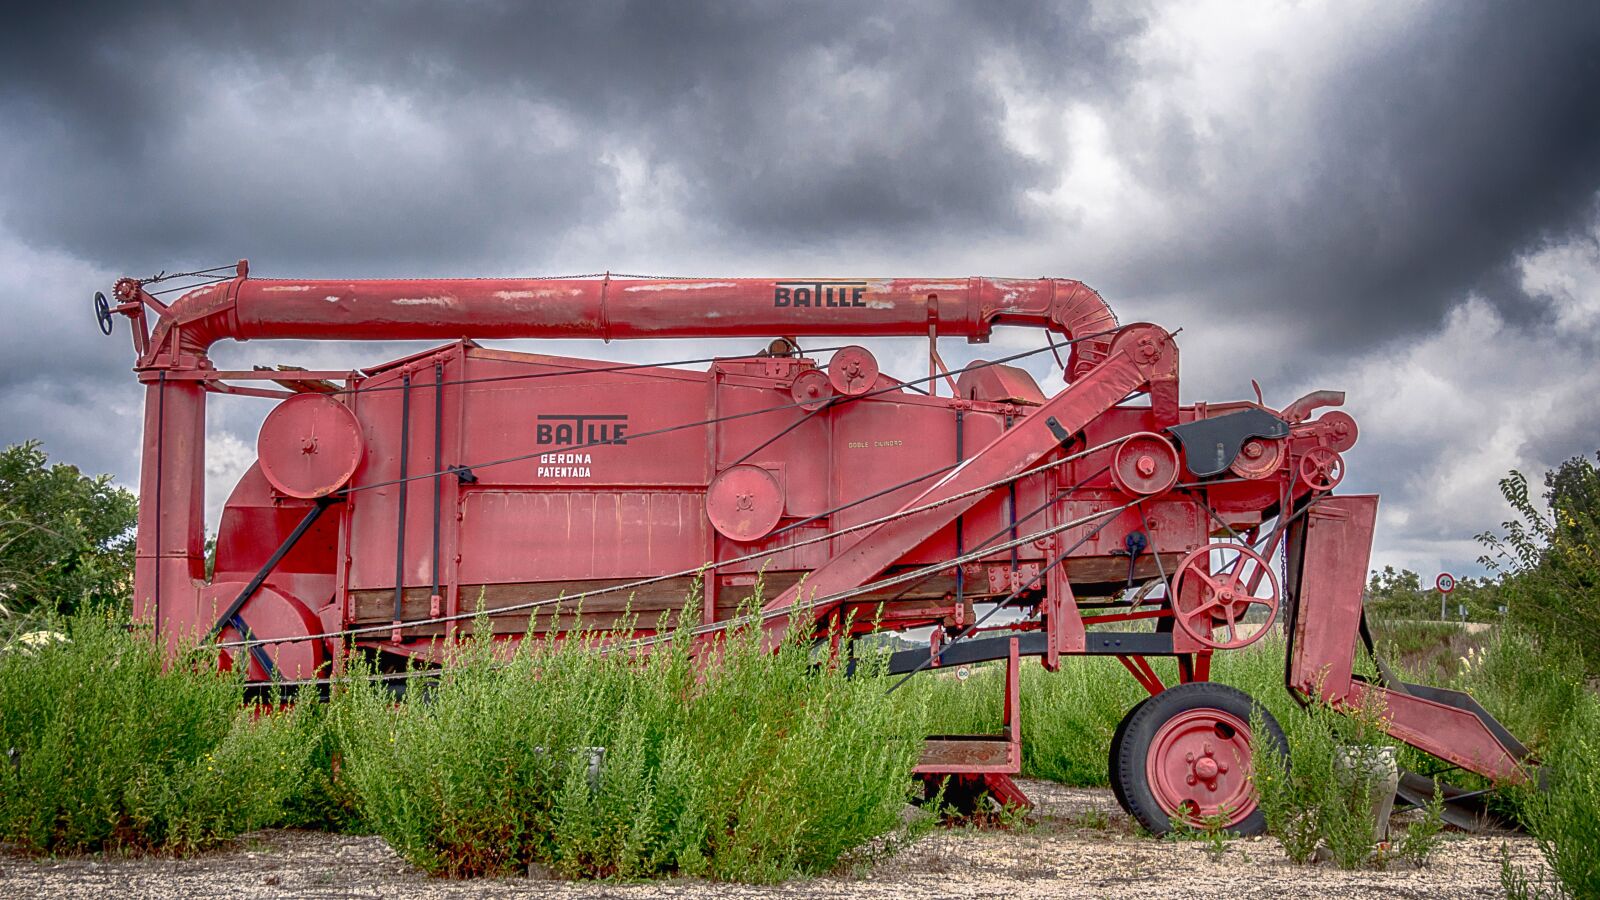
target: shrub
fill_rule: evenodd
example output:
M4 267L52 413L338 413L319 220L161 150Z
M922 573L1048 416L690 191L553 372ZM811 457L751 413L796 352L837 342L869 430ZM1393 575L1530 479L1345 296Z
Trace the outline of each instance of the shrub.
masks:
M1524 825L1531 831L1560 888L1517 871L1507 860L1502 863L1502 881L1509 897L1571 896L1577 898L1600 897L1600 815L1600 774L1595 771L1594 760L1600 757L1600 701L1591 695L1582 698L1552 743L1545 765L1545 789L1523 788L1520 808Z
M1279 719L1288 737L1290 752L1286 760L1258 745L1252 757L1253 776L1269 832L1279 838L1291 862L1309 864L1322 847L1339 867L1353 869L1384 860L1374 855L1376 822L1372 806L1376 792L1384 787L1380 767L1374 763L1377 750L1394 745L1382 732L1382 708L1339 710L1315 702L1302 713ZM1402 837L1397 854L1417 863L1424 861L1435 845L1440 826L1441 803L1437 799L1428 807L1424 820Z
M1582 457L1571 459L1545 476L1544 508L1532 497L1527 477L1515 470L1500 482L1501 492L1517 517L1503 523L1503 533L1478 535L1488 551L1480 560L1500 578L1500 594L1511 621L1539 635L1573 643L1588 676L1600 675L1600 468Z
M590 637L570 634L563 640L531 636L510 652L480 637L456 649L438 684L395 705L381 688L358 683L334 697L332 715L343 753L340 771L357 795L362 815L401 855L431 873L460 877L512 873L539 866L565 877L632 878L679 874L764 882L829 869L850 851L898 827L921 737L920 720L884 694L885 680L870 671L848 678L840 668L816 664L808 648L791 639L776 654L762 651L758 633L730 637L718 660L701 668L690 658L690 637L682 629L640 661L627 652L602 653Z
M304 714L244 705L242 681L216 672L215 659L203 659L163 671L161 653L154 642L130 635L100 616L85 614L51 626L67 634L69 640L26 648L13 647L0 656L0 744L11 763L0 768L0 837L30 850L54 853L105 850L191 852L276 821L305 780L313 722Z
M1581 680L1582 657L1570 643L1552 635L1538 636L1513 624L1496 629L1479 652L1472 655L1453 685L1472 694L1513 733L1537 754L1546 749L1577 708L1591 696Z
M36 440L0 449L0 634L36 629L51 613L68 614L97 606L114 605L125 609L130 590L134 548L133 531L136 519L136 500L132 493L115 485L108 474L90 478L69 464L51 464Z

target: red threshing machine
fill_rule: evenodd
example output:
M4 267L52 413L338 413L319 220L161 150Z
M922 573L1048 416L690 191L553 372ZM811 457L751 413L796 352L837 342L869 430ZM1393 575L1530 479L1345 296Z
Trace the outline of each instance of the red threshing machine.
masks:
M250 278L243 264L167 304L133 278L96 300L103 331L116 313L130 318L146 400L134 612L168 642L211 640L254 681L325 685L351 645L395 670L440 659L447 640L472 631L481 604L498 638L563 627L632 628L678 608L703 577L702 634L756 623L775 641L798 622L820 639L844 626L856 631L931 629L930 646L893 653L893 672L998 660L1008 667L1003 735L930 737L918 770L1026 804L1010 777L1020 769L1018 660L1032 655L1054 671L1063 655L1113 655L1149 692L1112 739L1110 774L1120 800L1152 832L1166 831L1172 815L1223 815L1237 831L1263 827L1248 781L1251 699L1207 679L1213 653L1251 644L1282 614L1290 643L1285 683L1297 696L1350 705L1381 701L1392 736L1491 779L1518 779L1527 750L1466 695L1352 673L1359 640L1368 643L1361 603L1378 497L1335 494L1358 429L1336 392L1317 391L1277 411L1260 402L1180 403L1177 343L1156 324L1120 324L1100 296L1079 282L1060 279L678 279L632 278L303 281ZM220 520L213 576L204 576L205 405L210 392L272 398L253 465L234 489ZM356 371L217 370L207 350L223 339L439 340L437 348ZM760 354L695 360L708 368L618 364L488 348L474 339L777 337ZM1051 397L1010 357L947 371L936 350L940 335L985 342L996 325L1041 329L1067 386ZM831 347L825 362L800 351L801 337L927 337L930 375L907 382L888 376L861 346ZM1175 656L1181 684L1165 685L1148 659ZM758 614L738 616L760 579L768 599Z

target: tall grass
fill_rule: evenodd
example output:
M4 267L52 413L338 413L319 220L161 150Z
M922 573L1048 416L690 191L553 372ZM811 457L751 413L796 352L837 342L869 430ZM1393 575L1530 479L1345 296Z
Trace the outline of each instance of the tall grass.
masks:
M1487 636L1480 650L1467 655L1451 685L1472 694L1514 734L1538 754L1550 747L1575 711L1595 696L1582 680L1582 657L1573 647L1547 637L1537 637L1515 626L1502 626Z
M624 653L601 653L586 638L528 639L508 656L483 638L463 645L436 686L394 705L380 688L358 684L334 698L332 718L343 752L341 772L358 797L363 817L404 857L430 873L469 877L542 868L566 877L639 878L673 873L745 881L770 881L827 870L852 850L898 827L921 737L919 719L884 695L884 678L817 664L808 648L790 640L776 654L762 651L757 633L731 637L717 660L702 667L691 658L688 635L681 631L641 662Z
M1600 702L1591 696L1577 707L1552 746L1547 762L1547 789L1530 797L1523 807L1524 818L1551 870L1572 897L1600 897L1600 775L1595 762L1600 759Z
M279 822L305 783L314 727L306 713L273 711L244 703L241 679L217 673L214 659L191 660L164 671L158 647L90 613L51 626L67 635L67 641L8 648L0 658L0 790L0 839L37 852L60 853L108 850L188 852L211 846L241 832Z
M1600 698L1580 680L1580 653L1548 635L1538 636L1508 628L1486 647L1486 652L1463 673L1461 686L1473 690L1513 731L1526 739L1542 765L1538 775L1543 784L1527 784L1506 793L1510 811L1535 838L1553 879L1533 878L1504 862L1503 883L1509 897L1600 897L1600 769Z

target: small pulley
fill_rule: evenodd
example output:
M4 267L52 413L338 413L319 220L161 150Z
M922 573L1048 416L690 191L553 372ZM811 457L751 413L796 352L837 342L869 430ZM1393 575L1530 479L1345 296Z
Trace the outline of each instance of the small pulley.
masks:
M1175 621L1182 630L1204 646L1216 649L1237 649L1253 643L1265 634L1275 620L1280 602L1280 584L1267 559L1245 544L1213 542L1193 550L1181 560L1172 578L1171 599ZM1265 621L1253 631L1245 632L1239 627L1252 606L1261 606L1268 612ZM1216 634L1218 628L1225 629L1226 637L1219 639ZM1223 560L1214 572L1212 564L1217 558Z
M808 411L814 411L823 407L836 393L828 375L817 369L807 369L796 376L790 388L791 396L796 404Z
M853 345L838 349L828 362L828 376L834 388L841 394L848 396L858 396L870 390L876 382L879 374L878 364L874 356L865 348Z
M1254 437L1244 443L1229 468L1234 475L1250 480L1260 480L1268 477L1277 471L1284 460L1287 452L1285 440Z
M1151 496L1164 493L1172 488L1179 476L1179 458L1177 450L1166 438L1151 432L1138 432L1125 439L1114 451L1111 468L1111 477L1118 490L1133 496Z

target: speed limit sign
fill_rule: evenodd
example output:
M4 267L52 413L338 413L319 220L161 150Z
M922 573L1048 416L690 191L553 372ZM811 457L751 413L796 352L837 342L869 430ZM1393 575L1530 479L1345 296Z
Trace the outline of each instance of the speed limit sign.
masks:
M1437 576L1436 583L1436 589L1442 593L1447 594L1453 591L1456 585L1456 581L1454 576L1448 573L1442 573Z

